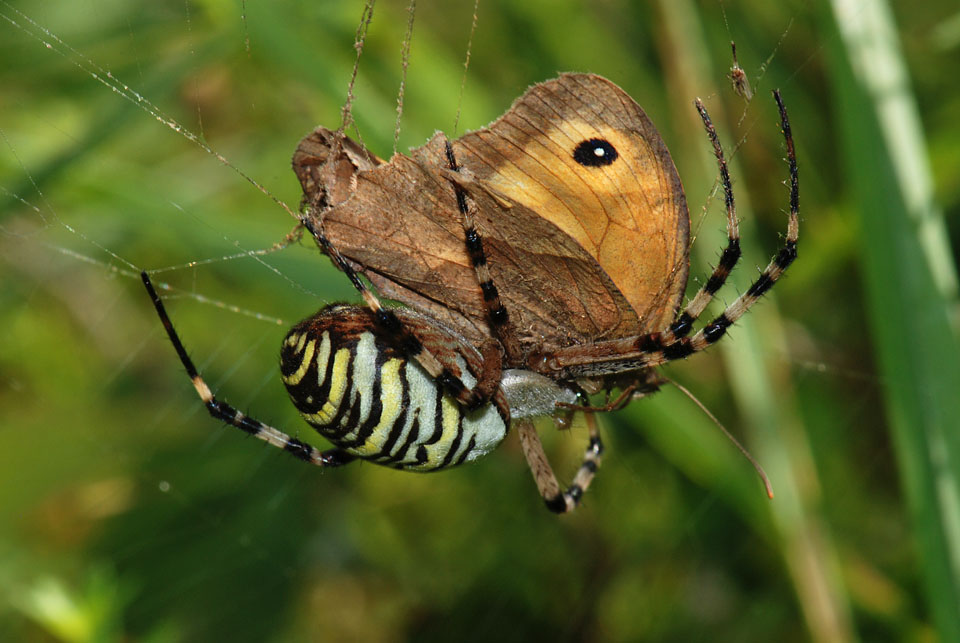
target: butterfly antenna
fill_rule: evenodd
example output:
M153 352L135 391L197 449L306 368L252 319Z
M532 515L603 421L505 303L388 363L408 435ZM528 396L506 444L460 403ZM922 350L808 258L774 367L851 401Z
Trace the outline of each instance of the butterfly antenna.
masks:
M768 477L762 466L757 461L749 452L711 412L707 407L686 388L674 380L666 378L670 383L678 389L699 407L704 414L713 422L736 447L741 453L752 465L758 474L764 486L769 499L774 499L774 493Z

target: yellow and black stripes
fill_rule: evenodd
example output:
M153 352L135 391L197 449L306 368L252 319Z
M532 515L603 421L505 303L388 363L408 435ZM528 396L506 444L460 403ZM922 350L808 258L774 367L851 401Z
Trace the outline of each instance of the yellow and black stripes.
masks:
M359 306L330 306L294 327L283 342L281 353L281 375L296 408L310 425L348 454L395 468L428 471L453 466L476 458L495 448L507 433L507 408L490 403L472 411L459 404L440 382L392 343L374 319L375 313ZM451 376L471 386L475 381L463 354L476 363L479 359L476 351L448 335L446 346L432 342L445 357L458 365L460 372ZM398 320L414 329L425 322L422 318L397 310Z
M352 306L332 306L294 327L284 340L281 351L281 374L296 407L305 419L338 447L325 452L247 415L215 397L189 357L147 273L140 275L167 333L193 385L210 415L314 465L329 467L343 465L359 457L400 469L432 471L472 460L494 449L506 435L509 415L503 394L498 391L491 403L472 411L465 409L417 363L410 360L384 334L369 309ZM444 357L462 371L452 376L474 383L471 369L479 370L480 354L464 342L413 313L402 312L400 322L424 334Z

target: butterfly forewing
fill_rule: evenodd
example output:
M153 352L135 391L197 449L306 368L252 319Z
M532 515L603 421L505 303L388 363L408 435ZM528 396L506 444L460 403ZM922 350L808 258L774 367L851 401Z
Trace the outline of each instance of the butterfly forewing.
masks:
M467 190L476 227L481 234L490 271L522 346L541 351L630 335L664 326L679 305L687 275L688 216L682 189L670 156L649 120L633 100L610 82L596 76L569 74L533 87L490 127L468 134L453 144L462 172L451 175L440 133L409 156L397 155L382 166L362 155L353 141L337 158L341 164L337 172L323 168L324 151L331 143L330 133L321 129L303 140L294 157L294 167L305 190L305 203L319 206L327 236L345 257L359 265L383 294L436 317L475 342L489 336L488 312L465 246L462 216L457 208L451 177Z
M670 322L686 285L689 220L682 186L669 152L650 120L633 99L610 81L594 75L568 74L532 87L499 119L486 128L465 135L453 145L460 163L491 189L551 221L586 250L599 263L641 319L641 327L634 326L628 333L659 328Z

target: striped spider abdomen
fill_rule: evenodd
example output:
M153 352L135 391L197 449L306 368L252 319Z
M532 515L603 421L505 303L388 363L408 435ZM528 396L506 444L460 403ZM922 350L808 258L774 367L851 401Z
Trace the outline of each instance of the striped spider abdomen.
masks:
M380 464L406 470L433 471L471 461L493 450L506 435L509 412L500 390L488 402L471 411L459 403L418 362L397 348L397 340L379 326L372 310L358 306L336 305L327 307L293 327L282 343L280 364L282 379L297 410L310 425L345 453ZM423 316L402 308L392 310L404 326L446 363L460 368L452 373L468 388L474 387L481 362L480 353L468 343Z

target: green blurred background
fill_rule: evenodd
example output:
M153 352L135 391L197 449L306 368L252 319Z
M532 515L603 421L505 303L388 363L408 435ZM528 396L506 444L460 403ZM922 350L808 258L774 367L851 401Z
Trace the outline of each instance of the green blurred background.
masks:
M499 115L530 84L570 70L605 74L638 100L661 130L683 177L697 234L691 275L705 277L724 243L721 200L712 196L717 172L691 100L704 97L731 158L746 253L724 302L746 287L776 249L785 226L784 150L769 90L781 87L792 118L801 170L801 256L785 278L716 349L666 369L748 445L770 474L778 497L768 502L751 468L691 401L672 388L602 419L608 457L579 511L559 518L544 510L514 438L481 463L433 476L401 473L361 464L328 473L312 469L208 418L184 374L134 273L155 269L179 332L208 380L224 399L303 438L310 437L287 399L276 372L277 350L286 327L333 299L357 300L348 283L310 243L252 258L288 233L295 221L232 170L88 73L111 74L294 207L300 191L288 162L297 141L317 124L337 126L354 58L353 42L363 6L353 1L0 2L0 539L0 641L358 640L960 641L960 393L955 256L960 227L960 95L950 77L960 65L960 14L954 1L712 2L582 2L481 0L458 130L478 128ZM399 150L420 144L435 130L454 131L474 4L420 1L414 23ZM376 6L360 65L354 113L365 144L383 157L392 151L407 4L384 0ZM542 431L559 474L573 475L585 441L582 425L560 435L547 422ZM727 79L732 38L755 90L751 104L734 94Z

